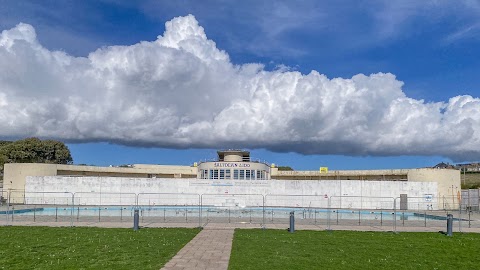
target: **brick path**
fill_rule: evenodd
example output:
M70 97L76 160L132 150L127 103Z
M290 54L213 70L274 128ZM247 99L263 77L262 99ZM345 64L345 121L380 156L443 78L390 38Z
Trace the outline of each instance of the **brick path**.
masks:
M215 270L228 269L234 231L234 229L211 229L205 228L173 257L162 269L166 270L195 269L210 269Z

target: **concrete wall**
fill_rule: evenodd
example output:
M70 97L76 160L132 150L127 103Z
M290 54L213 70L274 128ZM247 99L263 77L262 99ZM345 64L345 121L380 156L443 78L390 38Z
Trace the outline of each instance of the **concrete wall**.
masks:
M272 178L277 178L288 179L289 176L296 179L300 179L303 177L306 179L329 179L346 180L350 177L356 177L351 179L369 180L374 179L383 180L396 179L394 180L404 179L410 182L433 182L438 183L438 189L435 195L443 201L442 203L448 204L447 208L454 208L458 207L461 199L461 176L459 170L449 169L423 168L418 169L382 170L356 170L334 171L330 171L327 173L321 173L318 171L279 171L276 168L272 170Z
M52 203L54 194L36 192L70 192L75 193L75 204L84 205L97 205L101 204L118 205L135 205L135 194L140 194L138 198L140 205L181 205L185 204L197 205L199 200L198 194L202 194L203 205L230 206L262 206L264 194L267 206L308 207L328 207L329 197L332 207L345 208L393 209L393 199L403 194L409 195L409 209L437 209L441 203L436 196L438 192L436 182L375 181L362 181L352 180L346 181L336 180L322 181L318 180L240 181L221 181L182 179L158 179L91 177L83 177L39 176L27 177L26 190L26 203ZM164 193L163 195L143 193ZM381 196L385 198L372 198Z
M313 177L324 176L329 177L333 179L337 176L344 179L344 176L365 176L374 175L381 176L386 175L384 176L393 175L406 175L410 169L399 169L377 170L330 170L326 173L322 173L318 170L319 171L281 171L276 168L272 168L271 172L272 176L315 176Z
M460 170L443 169L425 168L423 169L412 169L408 171L408 181L427 182L433 182L438 183L438 190L437 197L441 198L444 202L444 203L448 204L448 208L458 208L461 201L461 189Z
M207 193L228 193L293 194L339 196L366 196L397 197L403 193L407 194L411 197L416 196L422 197L426 194L433 194L439 208L446 207L450 209L458 207L461 199L460 188L460 170L437 169L381 170L349 171L330 171L326 176L333 177L326 181L313 180L292 180L248 181L229 181L218 184L188 177L196 177L197 167L184 166L136 165L132 168L106 167L23 163L21 164L5 164L4 190L14 189L35 191L32 185L40 191L44 191L45 186L58 185L58 191L87 192L128 192L132 193L151 192L188 192L200 194ZM65 177L65 182L47 184L43 186L32 183L26 187L26 177L31 176L52 176L70 174L83 175L85 177ZM272 176L276 173L285 177L290 176L311 176L320 175L319 171L305 171L279 172L272 169ZM349 175L358 175L363 177L376 175L386 180L378 181L347 180L345 177ZM395 176L405 174L408 181L388 181L386 175ZM430 188L425 189L417 183L432 183L435 187L435 192ZM149 175L158 179L144 179ZM163 179L170 177L178 177L174 179ZM202 186L208 187L205 191ZM311 183L317 183L313 187ZM116 176L111 178L106 176Z
M21 190L25 189L26 176L43 176L66 175L71 175L117 177L132 177L147 178L149 174L155 177L161 177L196 178L198 168L187 166L153 165L146 165L138 164L133 167L107 167L89 166L75 165L53 164L29 163L8 163L4 165L4 190L12 189Z
M23 190L25 188L26 176L52 176L57 175L57 164L48 164L26 163L8 163L4 165L4 190L13 189Z

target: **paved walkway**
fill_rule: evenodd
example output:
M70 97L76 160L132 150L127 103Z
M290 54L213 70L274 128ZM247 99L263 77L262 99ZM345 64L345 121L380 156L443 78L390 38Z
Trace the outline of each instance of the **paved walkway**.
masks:
M234 231L234 229L209 229L204 229L172 258L162 269L166 270L195 269L201 269L224 270L228 269Z

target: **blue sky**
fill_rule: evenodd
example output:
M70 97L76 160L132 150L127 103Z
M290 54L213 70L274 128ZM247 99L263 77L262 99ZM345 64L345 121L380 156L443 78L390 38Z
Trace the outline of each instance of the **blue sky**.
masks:
M119 71L107 65L126 54L109 46L134 46L142 41L153 42L166 31L165 24L176 17L192 14L194 19L174 21L171 33L182 36L184 44L191 40L183 26L202 27L206 37L201 45L194 43L185 47L164 42L162 46L181 50L169 61L180 62L193 55L205 62L201 53L205 50L214 51L216 61L225 61L214 67L209 63L202 74L216 74L220 79L202 79L197 92L159 93L162 100L142 103L139 107L119 116L113 109L88 115L85 119L100 118L90 123L79 117L91 111L85 107L97 101L87 99L93 95L98 99L112 96L100 95L99 90L78 94L85 88L94 89L97 85L70 84L53 71L37 78L28 79L7 74L0 78L0 95L3 88L10 104L23 105L27 96L38 97L39 108L16 122L23 124L1 127L12 131L0 133L2 138L18 138L30 136L59 139L67 142L76 163L114 165L138 163L189 164L202 159L215 157L215 147L236 147L250 149L254 157L301 170L317 170L321 165L334 169L369 169L426 167L442 161L459 162L480 160L479 102L480 90L480 1L474 1L246 1L80 1L0 1L0 30L11 30L10 39L19 23L29 24L34 30L36 39L28 49L15 48L23 52L38 51L37 43L50 53L61 50L63 62L79 62L78 66L70 65L65 72L82 69L86 61L110 68L108 76ZM265 128L260 124L251 128L263 131L249 136L250 142L227 139L217 134L228 133L221 123L231 123L227 113L244 106L239 97L246 94L242 90L228 89L229 84L220 78L234 76L243 90L259 80L285 90L267 89L272 104L284 104L275 96L290 94L303 100L289 99L292 108L297 106L314 109L316 102L303 103L311 97L317 101L328 100L329 86L316 92L314 82L311 92L305 93L288 80L323 80L314 76L306 78L312 70L324 75L331 84L340 84L347 97L352 86L360 92L364 87L369 94L357 99L385 105L384 109L363 111L364 103L356 103L357 95L349 101L322 105L329 108L348 106L352 101L356 104L346 116L303 109L284 109L288 124ZM112 93L123 105L133 98L125 92L142 93L148 90L162 91L163 81L176 86L178 76L196 77L204 65L186 75L179 71L170 77L144 82L144 74L164 62L147 63L148 59L136 57L135 62L144 61L141 71L116 73L111 85ZM43 101L42 95L51 95L85 101L85 106L60 108L57 113L45 112L40 108L60 106ZM150 127L160 130L177 120L149 122L128 129L130 114L138 117L131 121L166 114L163 118L182 119L165 132L139 132ZM181 95L214 99L215 105L210 110L178 101ZM29 61L20 57L18 52L9 60L19 64L8 67L22 74L38 74L34 69L25 71L23 65ZM150 106L164 106L162 99L177 103L177 107L168 108L175 113L141 111ZM257 123L270 122L283 111L246 108L266 116ZM225 63L246 69L249 64L260 64L256 72L237 73L225 67ZM48 61L38 60L38 70L54 69ZM344 127L330 127L329 119L346 123ZM26 41L31 28L18 28ZM55 87L64 84L73 89L71 94ZM207 123L214 132L208 136L202 128ZM352 77L363 73L367 78L354 79L354 86L350 85ZM191 118L197 115L206 118L195 123ZM154 86L136 89L139 82ZM2 114L10 116L19 112L12 109ZM393 74L375 79L371 74ZM469 96L459 103L451 98ZM186 59L187 65L197 65L194 60ZM269 81L276 75L282 78L277 81ZM381 118L389 113L394 114L392 118ZM432 127L419 131L433 121ZM218 90L209 90L224 82ZM359 119L350 119L349 115L358 115ZM188 113L181 110L186 107L192 108ZM253 97L245 103L255 104ZM233 106L219 107L222 102ZM251 93L261 88L256 84ZM169 66L167 70L177 70L175 66Z

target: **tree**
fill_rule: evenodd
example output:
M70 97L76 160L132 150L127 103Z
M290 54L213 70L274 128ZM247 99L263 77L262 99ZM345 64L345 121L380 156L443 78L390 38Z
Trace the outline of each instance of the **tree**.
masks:
M19 140L6 145L2 149L3 154L7 157L7 162L28 163L42 163L65 164L71 164L73 160L70 152L67 146L62 142L51 140L45 140L43 141L37 138L28 138L23 140Z
M64 164L71 164L73 160L69 149L63 142L51 140L45 140L43 141L37 138L29 138L12 142L4 141L0 141L0 173L3 173L3 165L6 163L41 163Z
M43 141L44 147L43 158L43 162L47 163L66 164L72 164L73 160L70 151L66 145L63 142L51 140L45 140L47 141Z
M294 169L289 166L279 166L277 167L279 171L294 171Z

